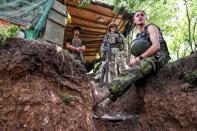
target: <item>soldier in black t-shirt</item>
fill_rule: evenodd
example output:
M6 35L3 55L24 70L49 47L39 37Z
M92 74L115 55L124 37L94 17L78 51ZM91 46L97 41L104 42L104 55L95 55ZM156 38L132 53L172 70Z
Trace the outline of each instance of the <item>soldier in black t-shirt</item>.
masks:
M83 64L84 62L83 56L83 52L84 52L86 47L85 46L83 40L81 40L79 36L81 29L79 26L75 26L72 28L72 32L73 36L72 38L68 38L66 41L66 47L72 55L74 58L75 59L81 61Z

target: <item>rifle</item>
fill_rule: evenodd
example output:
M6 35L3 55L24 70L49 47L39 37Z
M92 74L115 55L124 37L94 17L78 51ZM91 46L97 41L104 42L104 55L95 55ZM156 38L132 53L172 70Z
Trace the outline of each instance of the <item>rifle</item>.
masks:
M105 41L104 39L104 46L105 48L101 51L104 52L105 56L105 62L101 73L101 77L99 83L99 87L102 87L103 85L104 84L108 87L109 85L108 86L109 81L108 77L109 69L109 63L111 55L111 45L108 39L109 39L108 37ZM104 82L103 84L104 78L106 78L105 83Z

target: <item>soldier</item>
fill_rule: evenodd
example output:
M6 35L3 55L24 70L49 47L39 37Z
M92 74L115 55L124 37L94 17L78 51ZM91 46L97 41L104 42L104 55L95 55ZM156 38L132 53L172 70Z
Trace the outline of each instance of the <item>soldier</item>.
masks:
M101 82L99 82L103 84L106 83L110 83L115 76L116 76L123 70L127 68L126 61L127 49L127 45L125 44L125 40L124 36L120 33L118 32L118 28L117 24L113 23L110 23L108 28L108 32L104 37L101 47L101 57L105 60L102 62L101 69ZM105 64L108 62L108 65ZM108 70L105 69L108 68ZM108 75L105 74L109 73L108 74ZM107 58L108 56L108 60ZM106 67L107 66L109 67ZM103 71L104 70L106 71ZM106 78L107 77L109 78ZM107 79L109 80L106 80Z
M130 49L128 50L135 56L130 59L129 65L130 68L117 77L109 84L109 89L105 88L105 90L101 93L96 92L95 98L97 103L98 103L105 99L106 98L110 98L110 100L115 101L117 97L119 97L127 91L131 84L132 84L139 79L154 71L156 71L160 68L165 64L167 63L170 58L168 49L165 41L163 38L161 31L158 26L157 26L153 24L146 24L146 15L144 11L139 10L135 12L134 17L134 24L137 28L139 31Z
M78 60L82 63L84 64L83 53L84 52L86 47L85 48L84 41L80 39L79 35L81 31L81 28L79 26L75 26L72 28L72 32L73 36L72 38L68 38L66 42L66 46L67 48L74 58L74 59Z

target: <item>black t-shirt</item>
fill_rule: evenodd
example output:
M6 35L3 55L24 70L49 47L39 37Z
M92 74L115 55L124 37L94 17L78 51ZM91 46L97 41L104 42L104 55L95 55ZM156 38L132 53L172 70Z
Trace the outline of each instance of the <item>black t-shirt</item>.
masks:
M66 42L70 42L71 45L75 46L72 42L74 38L67 38ZM85 45L83 40L79 39L81 40L81 46Z
M69 38L65 41L68 42L73 46L76 47L80 47L85 46L84 41L79 38L77 39L71 38ZM77 52L72 50L69 50L69 52L77 54L81 54Z

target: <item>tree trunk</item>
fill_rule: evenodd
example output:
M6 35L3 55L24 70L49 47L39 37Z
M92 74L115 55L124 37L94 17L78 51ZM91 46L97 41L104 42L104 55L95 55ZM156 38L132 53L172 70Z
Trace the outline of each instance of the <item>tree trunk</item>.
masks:
M197 18L196 20L193 27L193 36L194 46L194 50L195 52L197 48L197 44L195 38L195 33L197 22Z
M189 13L187 2L187 0L183 0L185 1L186 13L188 21L188 30L189 40L189 44L192 52L194 52L192 44L191 33L191 22L190 18Z

